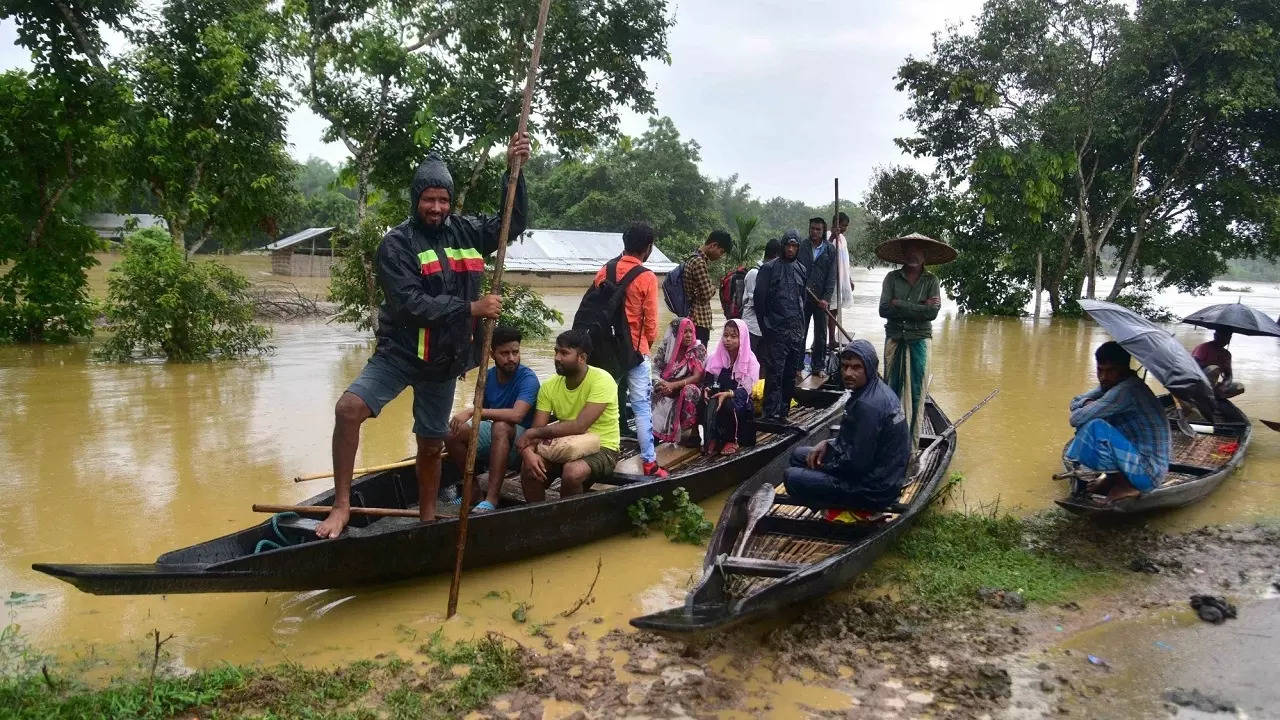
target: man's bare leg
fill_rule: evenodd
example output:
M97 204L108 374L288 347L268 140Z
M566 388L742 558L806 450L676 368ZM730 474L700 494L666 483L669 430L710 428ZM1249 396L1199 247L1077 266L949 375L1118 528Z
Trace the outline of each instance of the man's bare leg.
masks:
M526 502L540 502L545 500L545 485L543 481L537 479L527 467L521 469L521 477L522 491Z
M1110 487L1107 493L1107 502L1112 503L1140 496L1141 492L1131 483L1123 473L1113 473L1113 479Z
M500 421L493 421L491 427L491 444L488 461L488 475L489 481L485 499L496 509L499 505L500 495L504 477L507 471L508 460L512 442L515 435L514 427L511 423Z
M358 448L360 425L373 414L360 396L345 391L335 406L335 422L332 440L332 456L335 489L334 508L315 531L319 538L337 538L350 520L350 490L355 459Z
M419 493L419 517L422 522L430 522L435 520L437 496L440 482L442 454L444 439L417 437L416 471Z
M560 496L565 497L580 494L584 491L584 485L591 472L590 466L583 460L574 460L564 465L561 477Z

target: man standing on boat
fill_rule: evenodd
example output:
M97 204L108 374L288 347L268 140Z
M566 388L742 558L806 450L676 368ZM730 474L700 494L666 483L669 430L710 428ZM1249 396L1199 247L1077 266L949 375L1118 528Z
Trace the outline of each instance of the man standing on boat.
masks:
M809 220L809 242L801 244L797 261L805 267L807 277L805 297L805 333L812 325L814 337L811 352L811 373L819 375L826 375L826 364L828 311L835 292L838 272L835 247L827 238L827 223L822 217L814 217Z
M789 467L783 474L787 494L805 506L820 509L881 510L898 501L911 455L911 444L907 421L899 399L878 375L878 359L872 343L858 338L845 346L839 353L842 380L846 389L851 391L842 418L838 437L813 446L801 446L793 449Z
M766 369L764 405L764 417L782 423L788 413L796 382L796 377L803 360L805 337L804 315L806 276L804 267L796 260L800 245L799 235L792 229L784 235L780 257L763 264L757 276L754 294L754 304L764 343L762 366Z
M477 468L487 468L489 480L485 498L471 510L476 513L497 510L503 480L509 468L519 468L520 456L513 443L531 426L540 383L534 371L520 362L522 335L517 328L499 326L494 329L491 344L492 367L488 370L480 419L477 447ZM474 407L467 407L454 415L450 421L449 434L445 442L451 460L463 475L472 422L476 420Z
M881 242L876 248L877 258L903 266L887 274L883 282L878 314L885 319L885 379L901 399L911 420L913 434L920 404L932 333L931 324L938 314L940 307L940 284L938 278L927 270L924 266L948 263L956 258L956 251L948 245L917 233Z
M411 385L414 390L413 408L420 521L434 521L444 439L448 434L456 379L479 364L476 327L481 318L496 319L502 310L500 295L480 296L485 257L497 250L501 217L453 215L454 185L446 164L434 153L417 168L411 184L409 218L385 234L376 255L378 281L384 296L379 315L375 353L336 405L332 444L335 490L333 509L315 532L321 538L339 537L350 517L350 489L361 424ZM518 237L526 227L527 203L523 174L515 179L518 188L508 238ZM517 156L526 161L531 151L528 135L512 135L507 152L508 168Z
M683 274L684 289L689 305L690 316L695 325L695 336L705 347L708 343L713 322L711 301L716 295L716 286L710 278L708 266L730 252L732 247L732 238L725 230L715 230L710 233L703 245L684 263Z
M1163 406L1150 388L1130 367L1130 354L1117 342L1109 341L1099 346L1095 353L1098 387L1074 398L1071 403L1070 423L1077 432L1066 453L1068 459L1106 476L1087 482L1086 488L1092 493L1105 494L1109 503L1134 497L1158 487L1168 470L1171 459L1171 437L1169 421Z

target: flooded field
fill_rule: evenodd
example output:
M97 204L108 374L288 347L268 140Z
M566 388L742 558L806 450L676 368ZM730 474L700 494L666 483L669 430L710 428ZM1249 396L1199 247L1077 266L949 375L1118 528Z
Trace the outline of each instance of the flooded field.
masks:
M169 646L187 666L289 659L318 664L375 655L429 634L442 625L449 579L440 577L358 590L260 594L94 597L30 570L32 562L148 562L163 552L259 522L251 503L292 503L324 489L326 480L296 486L290 477L328 469L333 402L361 368L372 347L367 334L311 320L274 326L276 354L259 360L232 363L109 365L91 360L91 345L0 347L0 391L6 402L0 425L0 596L27 592L25 601L6 604L6 614L35 644L70 656L134 654L154 627L177 636ZM953 470L964 474L963 501L1031 512L1048 507L1061 488L1049 479L1069 432L1066 402L1093 383L1092 350L1106 335L1088 321L965 317L946 309L935 325L931 393L955 417L999 386L1001 395L962 429ZM490 628L523 633L510 616L517 601L530 604L530 623L550 622L584 593L601 558L602 568L589 616L588 635L626 626L628 617L678 601L697 574L702 548L672 544L659 535L645 538L618 537L534 560L470 572L464 577L459 616L445 626L447 635L467 636ZM1155 523L1166 530L1275 517L1280 510L1280 437L1255 423L1255 440L1244 468L1202 504L1158 517ZM1253 418L1280 419L1280 346L1276 339L1236 337L1232 344L1236 376L1249 388L1237 403ZM405 394L365 427L358 464L396 461L411 452L410 396ZM843 313L846 328L880 346L883 327L876 310L882 271L857 273L857 303ZM1275 316L1280 310L1280 286L1254 283L1244 301ZM1160 297L1178 316L1237 295ZM523 361L544 376L552 372L548 343L526 343ZM571 316L581 290L548 291L547 300ZM1188 348L1210 335L1197 327L1170 326ZM236 265L260 279L266 258L237 258ZM304 278L306 291L323 293L323 281ZM460 383L456 403L469 402L470 390ZM723 496L703 505L714 518Z

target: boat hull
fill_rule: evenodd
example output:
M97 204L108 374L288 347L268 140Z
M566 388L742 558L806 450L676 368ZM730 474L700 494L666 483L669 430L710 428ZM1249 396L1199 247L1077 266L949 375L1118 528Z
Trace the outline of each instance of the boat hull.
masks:
M268 523L165 554L152 564L36 564L32 567L92 594L154 594L224 592L289 591L351 587L396 581L453 570L457 531L456 517L423 523L407 518L385 518L352 527L338 539L317 541L254 553L255 545L269 534ZM669 496L676 487L684 487L693 501L703 500L760 473L778 473L785 467L791 447L824 439L841 412L838 394L803 426L779 430L772 439L720 463L683 475L676 473L665 479L618 475L613 480L617 487L544 502L506 507L487 513L470 515L465 568L483 567L562 550L633 529L626 509L638 500L657 495ZM408 507L417 495L412 466L367 476L353 484L353 505L369 507ZM331 490L302 503L309 505L331 505Z

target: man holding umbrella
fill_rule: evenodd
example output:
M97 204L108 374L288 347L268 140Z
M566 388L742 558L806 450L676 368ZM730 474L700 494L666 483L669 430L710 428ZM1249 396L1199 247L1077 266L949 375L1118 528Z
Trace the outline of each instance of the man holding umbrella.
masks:
M1244 386L1233 378L1232 355L1227 347L1234 333L1255 336L1267 336L1280 337L1280 327L1268 316L1244 304L1237 302L1206 307L1184 318L1183 322L1214 330L1214 340L1198 345L1191 354L1204 370L1218 397L1231 398L1244 392Z
M925 269L926 265L944 264L956 260L957 252L947 244L917 233L882 242L876 248L876 255L882 260L903 266L885 276L879 307L879 315L885 319L885 379L901 399L912 423L912 432L914 437L928 355L928 345L932 335L931 324L940 310L940 284L937 277Z

